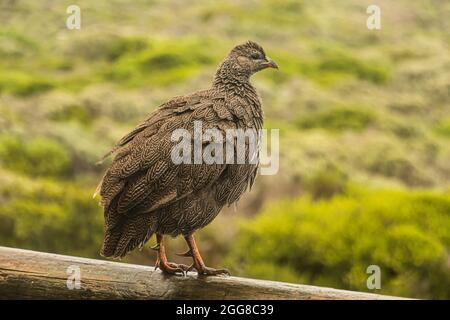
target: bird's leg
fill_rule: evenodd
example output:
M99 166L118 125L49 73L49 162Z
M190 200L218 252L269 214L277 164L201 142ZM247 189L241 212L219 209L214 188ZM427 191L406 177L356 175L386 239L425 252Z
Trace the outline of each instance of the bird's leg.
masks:
M158 234L156 235L157 241L157 245L151 248L157 251L157 261L156 259L155 269L160 268L164 272L169 274L173 274L180 273L184 274L192 268L183 264L179 264L168 262L165 250L165 247L163 239L163 235Z
M189 247L189 251L183 254L185 256L192 256L194 262L193 266L197 271L199 275L214 275L225 274L229 275L230 274L228 270L226 269L216 269L208 267L204 263L197 246L194 238L192 234L189 235L184 237Z

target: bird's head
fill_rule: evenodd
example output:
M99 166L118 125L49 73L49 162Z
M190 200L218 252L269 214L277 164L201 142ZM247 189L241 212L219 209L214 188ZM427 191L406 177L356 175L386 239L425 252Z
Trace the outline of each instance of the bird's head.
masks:
M245 72L250 74L250 75L267 68L274 68L278 69L278 65L274 61L267 57L264 50L261 46L254 42L249 41L245 43L240 45L239 45L232 49L228 57L230 59L235 61L237 68Z
M273 68L278 69L278 65L273 60L266 56L264 49L256 43L251 41L249 41L233 48L229 54L222 63L217 72L217 76L248 79L252 75L257 72L267 68Z

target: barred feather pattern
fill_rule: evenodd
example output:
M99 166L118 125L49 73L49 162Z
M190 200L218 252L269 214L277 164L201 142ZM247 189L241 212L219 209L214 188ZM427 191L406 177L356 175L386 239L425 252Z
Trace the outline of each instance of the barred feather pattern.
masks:
M187 129L193 137L194 120L202 120L202 131L214 128L222 131L224 138L226 129L262 129L263 114L259 97L249 80L252 73L251 68L238 63L237 57L248 54L253 50L259 50L264 54L263 49L251 41L233 49L217 71L211 88L188 95L175 97L155 110L147 119L119 141L110 153L116 153L113 162L104 175L98 189L101 196L101 204L104 208L105 234L101 255L108 257L121 257L137 247L141 247L154 233L165 234L173 236L189 234L209 224L218 214L223 207L238 201L247 188L253 184L257 173L258 164L251 164L247 161L252 157L245 147L245 164L174 164L171 159L171 150L177 142L171 142L172 131L179 128Z

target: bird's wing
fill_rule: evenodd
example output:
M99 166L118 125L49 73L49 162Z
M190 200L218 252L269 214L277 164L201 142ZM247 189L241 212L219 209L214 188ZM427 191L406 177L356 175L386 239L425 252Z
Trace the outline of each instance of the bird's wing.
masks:
M193 164L174 164L171 157L173 146L178 143L171 140L172 133L175 129L182 128L187 129L192 135L194 120L202 121L203 130L212 128L216 128L223 131L227 129L236 127L232 115L228 110L222 97L211 98L206 95L195 94L187 97L176 98L158 109L143 123L119 141L116 149L117 153L111 166L106 173L100 185L100 193L105 211L105 222L107 228L113 228L125 216L153 211L180 199L191 193L208 187L217 180L227 165L225 164Z
M171 114L177 110L182 110L186 108L192 107L199 103L201 99L199 94L199 96L192 95L187 97L176 97L169 101L159 106L155 111L151 113L147 119L146 119L134 129L130 132L121 138L111 150L103 156L99 163L103 162L107 158L125 146L131 141L141 132L144 130L149 130L150 126L155 130L159 129L161 123L165 121Z

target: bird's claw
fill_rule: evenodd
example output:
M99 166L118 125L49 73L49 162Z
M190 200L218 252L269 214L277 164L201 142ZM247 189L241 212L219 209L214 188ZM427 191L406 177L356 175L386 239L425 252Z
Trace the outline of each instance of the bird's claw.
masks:
M187 272L191 270L192 270L193 266L189 266L182 264L178 264L170 262L166 262L164 263L158 260L155 266L155 270L159 268L160 269L165 273L170 274L175 274L180 273L185 277L187 276Z
M193 269L193 266L192 265L190 266L183 264L179 264L168 262L168 265L171 267L179 269L184 271L187 272Z

